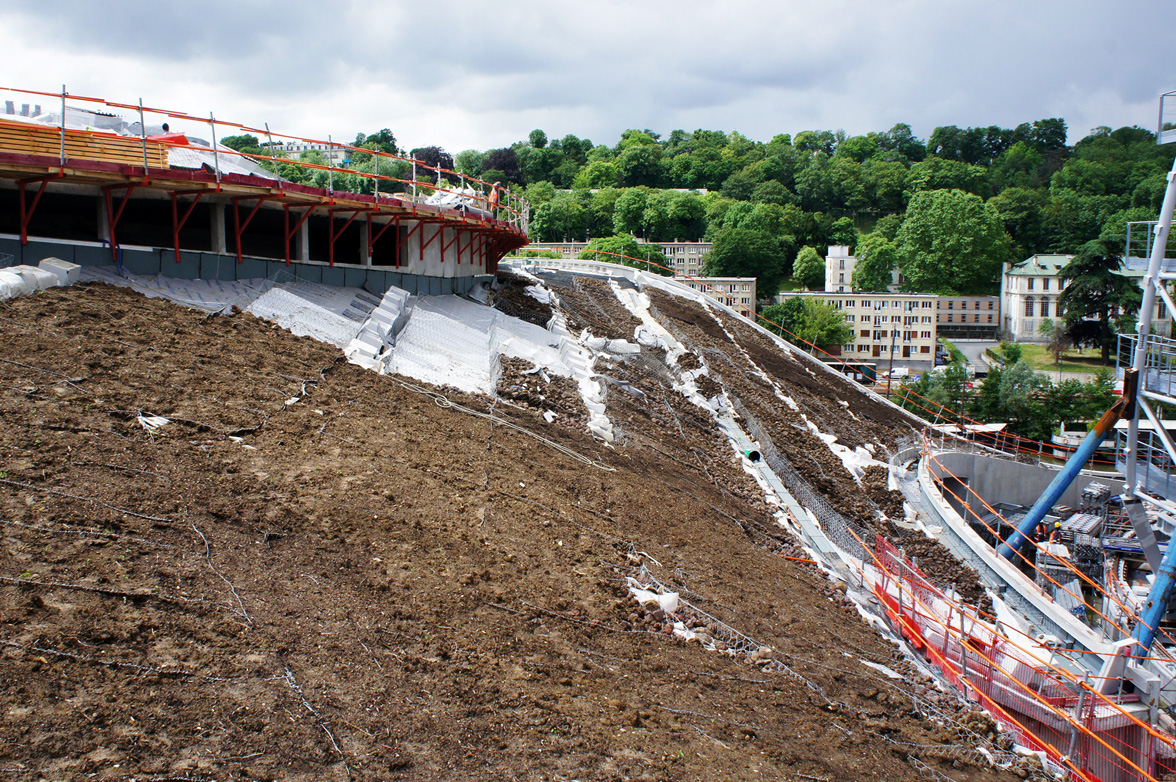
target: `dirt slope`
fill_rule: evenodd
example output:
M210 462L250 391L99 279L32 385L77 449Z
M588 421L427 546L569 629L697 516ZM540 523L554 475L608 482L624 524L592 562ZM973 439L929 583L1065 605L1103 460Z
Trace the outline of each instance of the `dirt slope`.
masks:
M608 408L623 436L609 448L583 433L567 389L551 395L569 414L546 424L541 389L527 389L521 404L423 389L343 363L337 351L244 315L211 318L121 289L90 284L0 303L0 536L0 771L5 779L707 780L730 779L1014 779L965 751L990 725L928 688L809 565L783 558L790 545L708 418L668 388L657 356L642 355L610 369L645 395L611 391ZM626 576L652 577L679 588L699 612L680 615L724 645L739 646L735 630L768 649L753 656L710 651L665 635L665 617L627 599ZM870 409L859 439L894 437L896 424ZM892 680L865 662L889 665L905 678ZM584 320L606 319L614 301ZM151 432L152 414L172 420Z

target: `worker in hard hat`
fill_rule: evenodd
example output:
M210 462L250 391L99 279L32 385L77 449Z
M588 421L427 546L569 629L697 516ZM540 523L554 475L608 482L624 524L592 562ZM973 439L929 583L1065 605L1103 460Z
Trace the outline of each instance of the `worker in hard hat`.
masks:
M1055 522L1052 526L1052 528L1049 534L1049 543L1060 543L1061 522Z
M1035 542L1039 543L1043 543L1047 541L1050 534L1049 525L1047 521L1043 519L1036 527L1034 537Z

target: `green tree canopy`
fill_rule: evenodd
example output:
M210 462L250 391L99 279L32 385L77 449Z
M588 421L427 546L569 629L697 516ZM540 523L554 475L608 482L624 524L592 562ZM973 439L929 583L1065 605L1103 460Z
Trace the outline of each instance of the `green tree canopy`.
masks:
M1084 244L1078 253L1057 275L1067 284L1059 298L1059 305L1064 311L1064 321L1071 341L1076 344L1093 344L1100 348L1103 362L1107 363L1117 330L1125 330L1133 324L1142 299L1140 288L1132 279L1120 273L1122 267L1118 243L1110 239L1095 239Z
M551 242L574 240L585 236L587 232L588 210L574 193L558 192L535 208L530 230L540 241Z
M672 276L668 261L657 245L638 242L632 235L616 235L607 237L592 239L578 258L620 264L648 270L665 276Z
M757 294L761 297L769 297L777 292L784 273L784 262L779 243L768 233L760 230L739 228L730 228L720 231L714 240L713 247L704 258L704 273L709 276L753 277L757 278Z
M867 234L859 243L857 250L857 262L852 275L852 287L854 291L873 292L886 292L893 280L893 271L898 266L898 253L894 244L879 233Z
M837 346L853 342L855 334L854 329L845 322L842 312L830 304L814 298L807 298L804 302L804 308L798 320L795 332L800 339L813 345L817 348L824 350Z
M808 289L823 288L825 279L826 264L824 260L812 246L805 246L798 254L794 262L792 271L793 277Z
M238 151L257 154L261 152L260 141L257 136L250 134L241 134L222 137L219 142L223 145Z
M1010 242L998 213L977 196L960 190L934 190L917 193L912 199L902 226L896 238L900 266L906 278L908 290L950 295L992 293L995 289L1002 264L1010 259Z
M786 299L783 303L770 305L764 308L761 314L763 318L773 325L768 328L775 333L784 336L792 341L798 329L798 325L805 308L805 300L797 295Z

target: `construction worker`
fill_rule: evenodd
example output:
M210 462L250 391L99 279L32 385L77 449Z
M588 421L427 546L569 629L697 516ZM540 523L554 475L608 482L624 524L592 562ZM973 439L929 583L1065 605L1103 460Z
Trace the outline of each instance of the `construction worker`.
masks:
M1049 534L1049 543L1059 543L1060 541L1061 522L1055 522Z
M1047 521L1043 520L1036 527L1034 536L1035 542L1040 543L1046 542L1049 535L1049 526Z
M496 215L497 208L499 203L499 194L500 182L495 182L492 186L491 192L489 198L489 208L492 217Z

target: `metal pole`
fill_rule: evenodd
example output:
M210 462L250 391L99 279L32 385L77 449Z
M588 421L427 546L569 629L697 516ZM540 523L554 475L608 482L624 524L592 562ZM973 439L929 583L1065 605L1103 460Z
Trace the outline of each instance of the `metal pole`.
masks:
M65 142L66 114L66 85L62 84L62 104L60 132L60 150L59 159L60 165L64 167L66 161Z
M897 580L898 592L898 610L900 626L903 614L903 592L904 570L904 558L901 553L898 562L898 576Z
M1066 756L1073 760L1078 741L1079 731L1077 725L1072 723L1070 727L1070 738ZM1085 705L1087 691L1084 686L1080 693L1076 714L1077 714L1077 720L1081 720Z
M412 199L414 203L417 201L416 167L417 161L413 157L412 162L411 176L412 178Z
M274 168L273 172L276 179L281 179L280 175L278 171L278 166L273 139L267 121L264 125L271 153L271 162Z
M145 125L144 111L141 97L139 101L140 127L141 133L141 141L143 157L144 177L148 177L148 156L146 144Z
M894 351L896 335L892 328L892 340L890 348L887 391L887 399L889 400L890 396L892 375L893 371L894 355Z
M328 136L328 154L327 158L328 162L328 169L329 183L328 192L333 193L333 142L330 134Z
M967 697L967 678L968 674L967 665L967 652L965 643L964 628L964 613L962 610L959 615L960 638L961 660L962 680L965 686L965 697Z
M221 173L219 167L219 153L217 147L217 143L215 123L215 119L212 112L210 112L210 125L212 137L212 147L214 155L215 173L217 183L219 184L221 180Z
M1166 250L1168 236L1176 206L1176 159L1167 177L1168 181L1153 240L1148 268L1144 280L1144 291L1137 328L1138 338L1131 366L1142 378L1145 369L1147 349L1147 341L1156 292L1156 285ZM1127 498L1133 497L1136 489L1136 468L1138 441L1138 410L1129 422L1125 472Z

